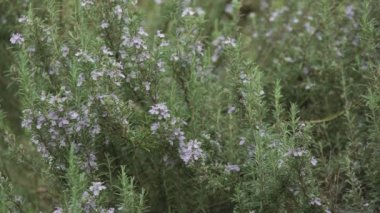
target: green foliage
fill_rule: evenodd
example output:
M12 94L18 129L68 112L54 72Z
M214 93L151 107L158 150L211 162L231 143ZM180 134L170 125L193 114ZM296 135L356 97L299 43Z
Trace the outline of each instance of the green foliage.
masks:
M81 0L59 1L36 0L27 5L13 8L1 16L11 20L0 33L13 54L13 62L2 65L10 71L6 79L17 86L17 105L23 112L21 125L27 133L14 136L18 129L0 112L0 168L4 178L0 179L0 207L3 211L62 212L321 212L378 212L380 203L380 106L379 21L380 7L378 1L370 0L352 2L343 0L301 1L292 0L230 1L188 1L162 0L126 1L122 0L104 1ZM35 186L26 186L12 174L25 169L27 174L35 174ZM15 201L15 194L23 194L23 202ZM43 188L45 192L38 196L32 193ZM18 165L10 170L10 162L14 160ZM0 94L4 100L8 100L7 95ZM26 15L15 24L21 14Z
M144 203L144 199L145 193L143 189L141 193L137 193L133 190L135 190L134 178L128 178L127 173L126 175L125 167L121 168L120 180L119 195L120 199L119 203L121 203L120 207L118 209L125 212L134 212L139 213L144 212L145 207Z
M13 195L13 191L12 186L7 183L7 180L3 177L1 175L0 182L0 210L3 212L8 212L13 211L13 213L17 209L15 204L13 203L12 202L13 198L11 196Z
M81 173L77 165L77 159L75 156L74 149L74 145L71 145L68 162L69 167L67 172L68 194L65 196L67 201L66 200L66 204L68 211L68 212L72 212L74 213L81 212L81 201L82 195L85 190L86 183L85 176L83 173Z

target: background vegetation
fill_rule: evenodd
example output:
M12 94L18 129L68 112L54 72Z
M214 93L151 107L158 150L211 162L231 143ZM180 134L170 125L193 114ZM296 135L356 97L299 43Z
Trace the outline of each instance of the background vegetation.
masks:
M380 211L380 49L380 2L376 0L351 1L347 0L247 0L237 1L143 0L137 1L113 0L107 1L85 0L52 1L46 0L0 0L0 212L278 212L376 212Z

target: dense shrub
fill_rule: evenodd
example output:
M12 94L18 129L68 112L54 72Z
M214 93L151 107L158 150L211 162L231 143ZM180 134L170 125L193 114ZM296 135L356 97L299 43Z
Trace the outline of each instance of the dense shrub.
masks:
M6 163L1 167L0 192L0 206L4 211L89 212L336 212L344 211L365 212L379 212L380 199L379 114L379 26L377 21L380 7L378 1L292 1L271 0L226 2L220 1L200 2L169 0L144 1L122 0L99 1L89 0L54 1L45 0L37 4L31 4L9 37L9 45L14 54L14 64L8 73L18 85L18 96L23 113L22 126L27 132L23 139L15 139L7 125L1 125L2 159L18 158L20 168L28 162L33 162L29 168L44 182L45 196L32 198L31 193L24 190L22 184L12 181L12 174L4 173L10 165Z

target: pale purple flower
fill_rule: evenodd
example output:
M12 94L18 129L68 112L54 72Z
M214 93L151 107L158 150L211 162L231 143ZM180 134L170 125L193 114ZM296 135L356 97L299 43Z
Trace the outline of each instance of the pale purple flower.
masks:
M84 7L92 5L94 5L94 2L91 0L81 0L81 6Z
M22 127L27 129L31 129L33 121L31 120L33 119L25 118L24 118L21 124Z
M104 184L101 182L92 182L92 186L90 186L89 190L92 192L95 197L97 197L100 193L101 191L106 189L106 187L102 185Z
M219 36L213 40L212 43L213 46L219 46L225 39L225 37L223 36Z
M102 46L101 49L103 54L105 55L112 56L113 54L113 52L107 47L106 46Z
M170 117L170 114L168 109L165 103L159 103L154 105L153 105L149 111L150 114L153 115L157 115L160 120L162 119L166 119Z
M93 63L95 62L95 59L85 51L82 50L82 49L78 49L80 50L74 55L80 58L77 60L80 61L84 60L88 62Z
M171 61L178 61L179 59L178 55L176 54L172 54L170 58Z
M110 25L106 20L102 20L101 25L100 25L102 29L107 29Z
M304 27L305 29L310 35L314 33L316 29L314 28L316 27L314 27L308 22L304 24Z
M44 144L40 143L38 143L37 146L37 151L43 156L41 157L47 158L49 157L49 153Z
M55 213L63 213L63 209L59 207L56 207L54 211L52 212Z
M83 73L79 74L77 82L77 87L78 87L82 86L84 81L85 81L85 78Z
M124 33L126 34L122 35L121 39L122 41L121 45L123 46L130 47L132 46L131 42L131 38L129 34L130 33ZM125 53L124 53L125 55L127 54Z
M67 126L69 124L69 120L68 122L67 118L63 117L61 118L59 118L58 122L58 126L61 127Z
M240 72L239 76L241 81L243 82L241 83L248 83L249 81L248 75L243 72Z
M345 14L348 19L352 20L355 14L354 8L355 9L353 5L348 5L345 9Z
M131 44L138 49L147 49L147 48L143 40L139 37L133 37L131 41Z
M101 129L99 125L97 124L93 126L90 131L92 135L96 135L100 133Z
M13 44L21 44L25 41L24 40L23 36L19 33L13 33L10 39L10 42Z
M41 115L37 118L37 122L36 129L41 129L43 124L44 124L45 120L46 120L44 116L42 115Z
M86 213L90 213L92 209L93 210L96 209L96 203L95 196L91 195L86 191L82 194L82 200L86 201L85 202L84 204L83 211Z
M293 63L294 61L295 60L290 57L284 57L284 61L289 63Z
M151 83L146 81L145 80L142 84L144 85L146 92L150 91L150 87Z
M311 161L310 161L313 166L316 166L318 162L318 160L313 156L312 155Z
M67 145L67 144L64 138L62 138L59 142L59 146L62 147L66 147Z
M22 16L18 18L18 22L21 23L26 23L30 20L24 15L22 15Z
M114 213L115 212L115 208L111 208L107 209L101 209L100 213Z
M104 74L105 73L95 70L91 72L91 77L94 81L98 80L98 78L103 76Z
M160 60L160 61L157 62L157 66L160 72L165 72L165 62L164 62Z
M195 44L191 46L191 47L193 51L193 53L198 54L203 56L204 54L204 45L199 41L198 41L194 43Z
M269 21L272 22L276 20L277 18L281 13L277 10L273 12L272 11L270 18L269 16Z
M286 152L285 156L289 156L300 157L307 153L307 151L301 148L297 148L293 149L289 149L287 153Z
M145 32L145 31L143 27L140 27L138 31L138 34L145 37L149 35Z
M224 11L229 14L233 14L233 8L234 10L233 5L231 2L229 5L228 3L225 7L225 10Z
M179 149L179 153L181 158L184 162L185 164L189 164L200 159L201 158L205 157L204 156L203 150L201 148L201 144L199 141L195 140L191 140L187 143L180 143Z
M233 164L229 164L225 166L225 171L228 172L239 172L240 170L240 169L239 165Z
M82 131L81 130L86 128L88 126L89 122L89 121L82 119L77 123L76 124L74 128L76 132Z
M120 122L124 125L122 126L128 127L129 123L128 119L126 118L122 119L122 122Z
M40 95L40 99L42 102L46 101L46 91L42 91Z
M67 46L63 46L61 49L62 55L63 57L67 57L67 56L69 53L69 48Z
M184 132L180 129L182 128L175 128L172 133L169 139L170 144L173 145L173 141L176 140L177 140L181 143L185 143L184 142L186 139Z
M244 145L246 141L246 138L244 137L240 137L239 144L240 145Z
M202 131L202 137L206 139L206 140L210 140L211 138L210 134L205 131Z
M295 186L291 187L288 187L288 190L295 196L297 196L300 192L300 191L299 187Z
M184 9L181 16L183 17L186 16L191 16L195 15L195 12L192 8L188 7Z
M119 18L117 19L121 19L123 11L120 5L116 5L114 9L114 11L115 15Z
M138 55L137 60L138 58L138 62L143 62L149 59L150 57L150 53L146 51L142 52L142 53Z
M24 109L26 110L23 110L23 120L21 124L22 127L24 128L31 129L33 121L33 115L32 110L28 109Z
M92 170L98 170L98 165L96 161L97 159L94 153L90 153L87 157L86 161L82 164L82 169L86 170L84 171L90 172Z
M156 133L160 126L160 123L156 122L152 124L151 127L152 134L156 134Z
M221 47L217 47L214 52L211 59L213 63L217 62L222 53L223 48Z
M14 201L18 203L22 203L23 201L23 197L18 195L15 195L14 200Z
M51 120L58 120L58 118L59 118L57 113L54 111L49 111L47 117Z
M234 106L229 106L227 112L229 114L231 114L236 111L236 107Z
M77 120L79 118L79 114L78 113L74 111L70 111L68 114L69 118L72 120Z
M226 39L223 43L226 45L231 45L232 47L236 47L236 39L234 39L229 37L227 38Z
M320 198L316 197L315 197L311 199L310 204L312 205L321 206L322 205L321 200Z
M53 127L56 126L56 122L54 121L55 122L51 122L51 126L48 130L49 134L50 132L51 138L52 139L57 139L59 136L59 131L55 128Z
M156 34L158 38L165 38L165 35L162 33L161 32L159 29Z
M54 61L54 62L49 69L49 74L52 75L58 75L61 67L62 67L61 63L58 61Z

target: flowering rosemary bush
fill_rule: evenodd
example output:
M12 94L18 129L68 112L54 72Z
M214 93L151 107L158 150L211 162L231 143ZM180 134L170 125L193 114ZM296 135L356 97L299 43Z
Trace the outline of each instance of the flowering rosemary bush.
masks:
M14 139L5 124L0 125L2 147L9 151L1 151L1 158L8 159L11 153L17 154L21 165L32 161L34 170L44 181L45 198L33 198L23 190L13 190L11 175L3 172L0 178L0 209L7 211L86 212L295 212L379 211L380 187L378 168L380 161L378 153L380 136L379 103L379 26L376 21L380 7L378 1L289 1L273 0L225 2L221 1L159 0L152 1L118 0L103 1L87 0L55 1L41 0L41 5L30 5L28 11L18 19L20 23L9 36L9 44L14 53L14 64L9 73L17 83L23 116L21 125L26 131L25 139ZM6 172L6 163L1 169Z

